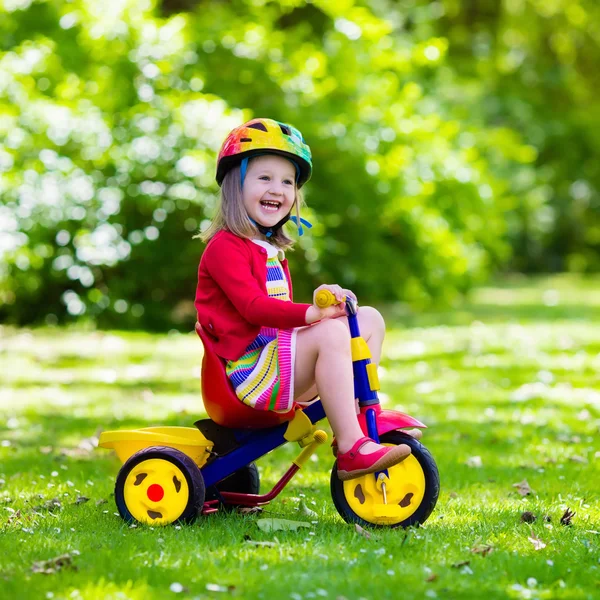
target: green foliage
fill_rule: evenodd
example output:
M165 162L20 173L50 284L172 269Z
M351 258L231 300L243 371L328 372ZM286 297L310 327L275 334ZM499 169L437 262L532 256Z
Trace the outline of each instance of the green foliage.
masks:
M597 91L600 81L600 5L593 0L559 0L553 3L534 0L518 0L502 3L444 1L445 13L439 24L449 40L449 60L458 83L477 83L469 108L471 121L483 125L495 124L519 133L526 144L520 151L521 167L506 161L508 148L496 145L495 170L508 186L507 193L514 198L515 212L509 215L509 231L514 251L513 268L530 271L545 270L597 271L600 267L600 169L597 158L600 152L600 138L597 125L600 113Z
M596 269L600 233L597 186L600 177L594 156L600 142L591 124L598 115L596 72L584 67L598 58L598 9L591 0L555 3L552 9L532 0L505 4L412 1L400 4L384 1L245 1L153 4L142 0L104 4L86 0L5 0L0 22L0 316L18 323L92 317L104 326L188 327L194 318L195 269L203 246L191 236L210 219L219 193L213 177L218 146L231 128L251 116L270 116L299 126L315 153L315 175L307 187L308 215L316 225L292 256L297 296L306 299L317 283L338 281L372 302L403 299L419 307L436 300L449 303L499 267Z

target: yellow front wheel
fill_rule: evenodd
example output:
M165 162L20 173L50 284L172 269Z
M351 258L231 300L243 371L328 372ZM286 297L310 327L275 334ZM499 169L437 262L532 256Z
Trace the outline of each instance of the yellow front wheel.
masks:
M176 522L192 522L198 515L202 508L205 498L205 490L204 481L200 470L190 457L178 450L168 447L149 447L134 454L125 462L118 475L115 486L115 500L121 517L128 522L135 521L151 525L165 525Z
M394 445L405 444L411 447L412 454L402 462L388 469L389 478L386 482L385 501L381 486L377 482L374 474L369 474L352 480L340 481L337 475L337 461L333 468L330 487L333 501L339 513L345 521L372 527L406 527L423 523L428 518L436 504L440 489L439 475L435 461L427 449L415 439L399 431L391 431L381 436L381 443L385 445Z

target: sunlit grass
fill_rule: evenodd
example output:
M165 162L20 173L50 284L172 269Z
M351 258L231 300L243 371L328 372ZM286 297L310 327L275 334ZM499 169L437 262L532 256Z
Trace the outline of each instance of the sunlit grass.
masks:
M199 390L200 343L193 334L151 335L140 333L82 331L75 329L0 330L0 598L210 598L231 596L248 598L504 598L597 598L600 590L600 301L592 283L556 279L513 283L478 291L469 302L451 313L410 316L399 310L387 310L389 330L380 374L385 405L408 412L430 425L423 440L438 462L443 488L437 508L423 528L410 531L378 531L368 540L338 518L330 498L328 480L333 457L325 447L265 511L267 515L318 522L308 530L270 534L256 528L256 515L212 515L183 528L128 528L117 515L111 493L120 464L109 452L92 448L97 430L164 424L189 426L203 413ZM290 444L259 461L264 492L277 481L298 450ZM32 572L32 564L68 553L72 562L51 575ZM526 479L533 493L523 497L513 485ZM571 527L559 521L567 507L576 512ZM298 511L301 499L319 516L315 520ZM525 510L538 516L532 525L520 521ZM276 542L272 547L250 545L247 539ZM491 545L489 554L470 551Z

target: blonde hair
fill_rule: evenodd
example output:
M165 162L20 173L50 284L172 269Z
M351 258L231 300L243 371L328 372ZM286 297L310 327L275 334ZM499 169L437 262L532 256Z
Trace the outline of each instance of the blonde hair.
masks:
M207 242L221 230L226 230L242 238L251 239L262 239L284 250L290 249L296 241L287 236L282 226L275 234L268 238L262 234L250 219L245 208L243 201L240 171L240 167L236 166L227 172L222 183L219 203L216 214L208 228L194 237ZM299 207L305 203L302 191L296 187L294 204L296 211L296 215L299 221Z

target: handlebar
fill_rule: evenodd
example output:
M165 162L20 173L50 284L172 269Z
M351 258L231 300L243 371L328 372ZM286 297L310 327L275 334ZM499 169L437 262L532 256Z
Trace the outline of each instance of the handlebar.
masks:
M332 292L326 289L318 291L315 297L315 304L320 308L326 308L340 303ZM345 296L342 301L343 302L347 301Z

